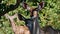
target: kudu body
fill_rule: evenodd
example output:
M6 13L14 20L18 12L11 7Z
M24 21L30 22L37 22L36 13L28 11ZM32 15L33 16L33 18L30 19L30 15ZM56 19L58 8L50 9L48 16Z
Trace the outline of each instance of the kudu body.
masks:
M6 18L8 18L10 21L14 34L30 34L30 32L27 26L17 26L15 23L14 18L16 18L17 14L16 14L12 16L7 15L9 14L5 14Z

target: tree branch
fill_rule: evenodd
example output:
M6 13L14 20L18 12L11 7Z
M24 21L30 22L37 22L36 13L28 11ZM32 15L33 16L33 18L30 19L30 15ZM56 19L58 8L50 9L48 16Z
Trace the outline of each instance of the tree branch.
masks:
M20 4L20 0L17 0L15 5L5 6L7 4L0 4L0 6L3 6L3 8L0 8L1 9L2 9L0 12L0 16L2 16L10 11L15 10L17 7L18 9L18 7Z

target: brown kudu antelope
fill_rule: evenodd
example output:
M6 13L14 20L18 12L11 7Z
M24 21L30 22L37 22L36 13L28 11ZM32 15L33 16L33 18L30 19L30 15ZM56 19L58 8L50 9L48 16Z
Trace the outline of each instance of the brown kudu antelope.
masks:
M30 11L30 15L31 17L35 18L34 20L34 22L33 22L34 24L33 24L33 34L60 34L60 31L57 30L54 30L52 27L49 26L44 27L43 29L40 28L40 31L37 29L35 29L39 27L39 24L37 23L38 22L36 17L38 17L38 13L36 13L44 7L44 1L40 2L37 8L31 8L26 2L23 2L23 8L26 9ZM35 22L35 23L34 22ZM37 31L38 30L38 31ZM38 33L37 33L38 32Z
M9 14L5 14L5 17L9 19L13 30L14 34L30 34L30 32L27 26L17 26L15 23L14 18L18 17L17 16L17 14L16 14L12 16L7 15Z
M24 9L31 11L30 12L30 14L31 18L29 18L33 20L33 25L32 23L33 27L32 30L33 28L32 33L33 34L40 34L41 32L40 31L40 27L38 23L38 11L42 9L44 6L44 1L43 1L40 3L39 4L37 8L31 8L27 3L23 1L22 5ZM30 27L32 26L26 25Z

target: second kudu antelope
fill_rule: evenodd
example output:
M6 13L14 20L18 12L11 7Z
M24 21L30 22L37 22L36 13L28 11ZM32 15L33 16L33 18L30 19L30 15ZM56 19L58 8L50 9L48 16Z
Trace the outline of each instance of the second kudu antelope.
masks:
M16 14L12 16L7 15L9 14L5 14L5 17L9 19L10 21L10 23L12 27L14 34L30 34L30 32L27 26L17 26L15 23L14 18L16 18L17 14Z

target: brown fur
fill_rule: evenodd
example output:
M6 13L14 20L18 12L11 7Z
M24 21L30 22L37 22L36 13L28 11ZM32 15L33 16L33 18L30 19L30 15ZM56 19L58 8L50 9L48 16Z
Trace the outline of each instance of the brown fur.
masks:
M17 26L15 23L14 18L16 18L17 14L16 14L12 16L7 15L9 14L5 14L6 18L8 18L10 21L12 28L14 32L14 34L30 34L30 32L27 26Z

